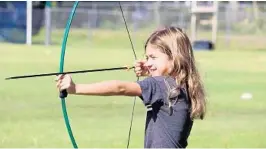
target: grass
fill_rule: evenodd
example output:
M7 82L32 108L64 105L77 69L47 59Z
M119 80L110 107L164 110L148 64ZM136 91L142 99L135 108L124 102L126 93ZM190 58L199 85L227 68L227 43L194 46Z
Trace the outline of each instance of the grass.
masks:
M228 49L221 47L212 52L204 51L194 51L205 86L208 98L208 112L205 120L196 120L189 139L189 148L203 148L207 147L218 148L262 148L266 146L265 138L266 126L265 114L266 110L265 94L266 56L261 44L252 43L247 49L236 48L232 47ZM48 47L40 45L30 46L1 43L0 58L1 76L0 82L1 86L0 91L0 148L16 148L20 147L37 148L68 148L72 147L65 127L61 109L61 105L55 85L54 77L47 77L5 81L4 78L16 75L31 74L58 71L59 65L61 33L53 32L59 37L53 36L53 41L59 43ZM122 148L126 147L133 98L125 97L70 96L67 99L67 108L73 132L79 147L84 148ZM66 55L65 71L84 69L115 67L132 64L134 59L126 33L119 33L95 31L90 41L85 39L85 32L71 32ZM133 72L121 71L81 74L72 75L75 82L86 83L115 79L133 81L137 80ZM130 147L135 148L143 147L145 116L145 109L138 97L135 112ZM148 34L136 33L132 36L135 40L138 57L142 57L143 52L142 47L143 41ZM241 100L240 95L245 92L250 92L253 96L253 100ZM233 43L240 48L242 43ZM41 37L36 37L35 41L41 40Z

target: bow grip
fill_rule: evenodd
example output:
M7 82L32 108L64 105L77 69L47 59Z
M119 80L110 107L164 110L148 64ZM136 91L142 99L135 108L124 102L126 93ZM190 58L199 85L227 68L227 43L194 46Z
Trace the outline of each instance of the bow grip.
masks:
M60 98L66 98L68 94L67 91L68 90L62 90L60 93Z

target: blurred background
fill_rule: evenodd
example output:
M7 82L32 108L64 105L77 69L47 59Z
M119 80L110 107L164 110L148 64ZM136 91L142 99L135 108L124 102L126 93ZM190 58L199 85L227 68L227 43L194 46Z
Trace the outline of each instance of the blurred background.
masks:
M153 31L164 26L176 26L182 28L188 35L193 45L197 64L205 86L208 103L206 120L196 120L189 139L189 148L266 148L266 104L265 100L266 82L266 1L260 1L123 1L121 3L137 55L138 59L142 59L144 55L144 44L146 40ZM66 24L74 2L68 1L0 1L0 66L1 70L0 91L0 147L7 148L30 147L55 148L70 148L71 144L65 127L59 100L53 77L47 77L4 81L4 78L17 75L45 73L58 71L62 40ZM65 67L65 71L88 69L116 67L127 65L133 65L134 57L119 7L118 2L94 1L80 1L72 23L67 44ZM79 147L86 148L122 148L126 147L128 133L133 102L131 97L119 97L69 96L67 100L67 108L73 132ZM97 73L79 74L73 75L74 82L87 83L115 79L131 81L137 81L133 71L112 71ZM146 109L137 97L130 148L143 148L145 113Z
M188 34L193 42L196 40L210 40L215 43L217 47L224 47L245 48L250 46L249 41L257 41L262 47L266 45L263 44L264 39L266 18L266 3L263 1L223 1L219 2L205 1L192 2L190 1L158 1L154 2L150 1L135 1L129 2L125 1L123 6L128 24L130 25L132 34L145 31L150 32L156 28L169 25L177 26L184 29ZM42 1L35 1L31 2L21 1L5 1L0 4L1 27L0 41L5 42L24 43L33 44L41 44L48 45L61 43L53 36L58 36L63 31L72 6L74 2L68 1L54 1L50 2ZM85 38L76 36L83 41L87 42L92 40L94 33L100 30L123 30L124 26L120 11L117 2L91 1L93 2L81 1L72 24L73 31L81 31ZM240 47L235 47L234 42L244 42Z

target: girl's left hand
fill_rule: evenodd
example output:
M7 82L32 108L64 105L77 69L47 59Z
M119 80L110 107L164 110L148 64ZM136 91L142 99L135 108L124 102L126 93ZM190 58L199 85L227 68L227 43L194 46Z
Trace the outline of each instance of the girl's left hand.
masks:
M60 90L58 91L66 90L68 90L66 91L70 94L75 94L76 92L76 85L73 81L70 75L66 74L62 75L58 75L55 80L56 80L57 84L56 82L56 87Z

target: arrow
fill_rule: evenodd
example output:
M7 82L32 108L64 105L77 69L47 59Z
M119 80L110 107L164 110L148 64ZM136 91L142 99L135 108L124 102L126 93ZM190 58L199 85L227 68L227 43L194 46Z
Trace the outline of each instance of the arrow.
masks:
M122 67L108 68L98 69L82 70L76 71L72 71L60 73L56 72L58 73L46 73L40 74L28 75L16 76L5 78L5 80L18 79L26 78L37 77L51 76L55 75L66 74L84 73L93 72L106 71L117 70L121 70L125 69L129 70L134 68L134 66L130 67L127 67L126 66Z

